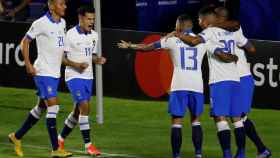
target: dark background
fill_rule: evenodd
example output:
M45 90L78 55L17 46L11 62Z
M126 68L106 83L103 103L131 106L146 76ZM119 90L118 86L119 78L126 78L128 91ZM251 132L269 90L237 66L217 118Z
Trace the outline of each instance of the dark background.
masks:
M158 34L158 33L121 30L113 29L103 29L102 33L103 39L102 38L103 48L103 55L107 58L108 62L103 67L104 95L106 96L134 98L135 99L149 99L142 91L135 78L134 64L135 58L135 51L126 50L126 51L116 48L116 44L120 39L129 40L136 42L141 42L147 35L154 34ZM264 68L258 71L263 74L265 81L263 85L256 86L256 89L254 99L254 104L256 107L269 108L276 108L280 109L280 101L279 97L280 85L280 67L278 66L280 61L280 42L260 41L253 41L257 48L257 55L253 57L250 55L249 60L252 65L252 69L256 64L263 64ZM31 77L27 76L25 70L25 66L19 66L15 61L15 49L10 49L9 56L10 63L5 65L5 61L0 64L0 86L34 88L34 84ZM0 50L0 59L6 59L6 55L5 45L11 43L18 45L30 25L29 23L14 23L0 22L1 27L0 32L1 35L6 34L6 30L14 30L9 32L9 36L0 36L0 44L2 44L2 50ZM274 71L272 78L279 85L273 88L269 84L269 75L268 64L271 58L274 60L274 64L278 67ZM208 89L207 82L208 71L207 62L204 60L204 78L206 91L205 95L208 96L207 89ZM33 60L36 58L36 47L34 41L31 46L30 55ZM62 75L60 87L60 90L66 90L64 80ZM260 81L259 77L255 76L255 80ZM158 99L165 99L165 95L163 97Z

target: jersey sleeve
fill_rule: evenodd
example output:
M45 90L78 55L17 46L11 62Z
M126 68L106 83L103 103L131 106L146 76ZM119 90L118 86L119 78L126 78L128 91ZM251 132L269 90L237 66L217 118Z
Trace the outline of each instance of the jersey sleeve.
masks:
M158 46L155 48L165 48L170 49L172 44L174 40L174 37L173 37L166 39L167 38L163 38L156 42L155 41L155 45L157 42Z
M31 26L27 32L25 36L29 39L32 40L38 36L42 31L42 29L40 29L44 26L41 26L40 21L34 21Z
M244 35L242 29L240 28L236 33L235 31L236 44L240 47L242 47L246 45L248 41L248 40Z
M213 38L214 35L212 29L209 28L205 29L200 33L197 35L202 38L203 42L204 43L208 42L211 38Z

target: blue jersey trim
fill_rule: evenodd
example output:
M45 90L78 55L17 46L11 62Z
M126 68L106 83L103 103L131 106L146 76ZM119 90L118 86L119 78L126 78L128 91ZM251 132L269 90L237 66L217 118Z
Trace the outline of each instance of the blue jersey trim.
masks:
M206 41L203 36L199 35L198 36L202 39L202 43L206 43Z
M33 39L30 35L26 34L25 37L30 40L34 40Z
M45 14L49 20L53 23L56 23L57 24L61 22L61 19L60 19L57 21L55 21L51 15L51 13L49 11Z
M182 30L183 34L187 35L194 32L192 32L192 29L191 29L185 29L183 32Z
M157 41L153 43L153 46L158 49L159 48L161 48L161 42L159 41Z
M81 29L80 25L76 25L75 27L77 31L79 34L83 34L87 35L88 34L92 32L86 32Z

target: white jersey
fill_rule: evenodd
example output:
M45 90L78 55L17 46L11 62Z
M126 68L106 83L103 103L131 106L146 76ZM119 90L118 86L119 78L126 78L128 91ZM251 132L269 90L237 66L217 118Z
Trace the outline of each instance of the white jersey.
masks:
M170 53L174 68L173 73L171 87L171 91L185 90L203 93L203 83L201 67L202 63L203 56L205 55L206 51L205 45L204 44L200 44L194 47L192 47L186 44L178 38L176 37L171 37L173 38L169 38L166 40L165 38L161 39L160 44L160 48L168 48ZM194 36L196 36L192 33L189 33Z
M93 79L93 66L92 62L93 62L92 58L93 54L96 54L97 48L98 35L96 31L91 30L91 32L86 34L82 32L79 25L77 25L68 31L66 35L65 46L65 51L67 54L67 58L72 61L76 62L81 63L83 62L88 63L89 66L82 72L81 73L70 66L66 66L65 73L65 80L68 81L74 78L89 79Z
M238 47L235 48L236 54L238 57L237 66L240 77L242 77L246 76L251 75L250 66L250 65L247 61L246 54L245 56L245 51L242 49ZM244 37L242 29L240 28L239 30L234 33L238 34L236 35L243 38Z
M63 54L64 46L65 31L66 25L65 20L61 18L59 22L55 22L52 18L49 12L48 13L40 18L33 22L30 28L26 34L26 37L31 40L35 38L36 39L37 47L37 52L38 54L34 64L34 68L36 69L37 73L36 75L41 76L48 76L58 78L60 77L60 72Z
M220 28L214 27L210 27L203 30L203 32L199 34L204 40L206 44L208 55L209 69L210 73L209 80L209 84L215 83L223 81L240 81L240 78L236 63L232 62L230 63L226 63L221 61L215 57L214 53L217 48L222 49L223 52L231 53L232 54L236 54L236 50L234 49L238 46L241 47L245 45L248 41L244 36L240 37L235 33L234 32L230 32Z

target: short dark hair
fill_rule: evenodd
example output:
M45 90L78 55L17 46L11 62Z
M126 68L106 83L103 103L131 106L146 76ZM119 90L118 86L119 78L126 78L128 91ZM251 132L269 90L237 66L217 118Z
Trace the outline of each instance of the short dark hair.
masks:
M215 7L213 6L206 6L202 8L199 10L199 16L216 15L215 11Z
M95 8L92 8L94 7L87 5L83 5L85 6L81 6L77 11L79 15L83 15L83 16L87 13L95 13Z
M179 20L179 22L192 21L191 17L187 14L183 14L179 16L178 16L177 20Z
M228 19L229 17L229 12L227 8L223 7L219 7L215 8L215 13L219 16L221 16Z

